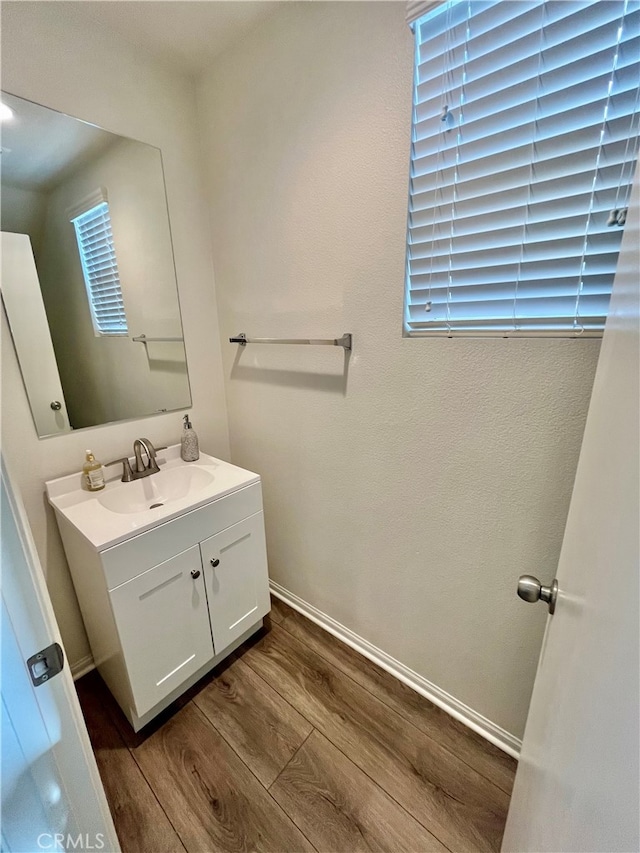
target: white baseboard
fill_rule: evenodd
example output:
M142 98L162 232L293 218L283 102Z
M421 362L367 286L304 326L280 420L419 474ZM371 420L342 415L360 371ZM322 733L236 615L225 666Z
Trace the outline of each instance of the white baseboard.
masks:
M95 664L92 655L89 654L72 664L70 666L71 673L74 681L76 681L83 676L95 668Z
M511 756L517 759L520 753L521 740L500 727L460 701L335 620L275 582L270 580L271 593L334 636L392 675L459 721Z

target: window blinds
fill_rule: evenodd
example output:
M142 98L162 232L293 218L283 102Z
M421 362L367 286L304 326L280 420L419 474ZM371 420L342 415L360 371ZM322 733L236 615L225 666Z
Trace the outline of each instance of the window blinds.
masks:
M405 328L409 334L601 334L609 301L637 154L640 65L640 0L554 0L501 0L497 2L453 0L435 7L415 23L417 50L408 231L407 290Z
M126 335L128 331L113 240L108 203L105 199L71 220L75 228L84 278L88 296L94 328L97 334L108 335Z

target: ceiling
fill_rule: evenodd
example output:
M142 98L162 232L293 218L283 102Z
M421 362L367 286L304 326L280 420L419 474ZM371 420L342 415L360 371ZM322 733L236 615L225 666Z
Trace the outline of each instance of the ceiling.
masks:
M275 11L283 2L276 0L124 0L93 0L89 2L78 0L61 0L56 4L66 17L86 26L110 30L124 40L180 71L196 75L205 69L226 47Z
M2 183L42 192L51 190L71 169L75 170L88 160L98 155L119 140L118 136L89 124L55 111L3 92L1 101L14 111L14 118L2 124L2 147L1 151Z

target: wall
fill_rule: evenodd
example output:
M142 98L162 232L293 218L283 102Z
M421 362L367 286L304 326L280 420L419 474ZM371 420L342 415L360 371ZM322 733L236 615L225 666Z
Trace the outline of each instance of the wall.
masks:
M14 186L3 182L0 214L1 220L1 230L16 233L30 234L33 250L39 247L43 229L46 212L47 194L34 189Z
M351 331L355 349L346 367L340 349L275 347L223 348L233 462L262 473L270 566L273 579L519 738L522 734L546 617L544 608L527 607L514 595L518 575L528 571L550 581L556 568L599 347L595 340L405 339L401 334L413 48L401 3L287 3L258 29L219 58L198 87L212 224L217 292L223 337L242 331L252 336L333 337Z
M78 428L189 405L189 390L183 345L179 343L151 343L145 346L130 339L145 332L148 336L182 336L160 151L125 138L117 141L65 178L49 195L43 238L36 260L71 426ZM94 331L74 230L67 213L99 188L106 189L122 292L130 336L98 336Z
M7 91L102 126L113 132L155 145L162 150L188 361L193 398L192 417L204 450L227 459L229 447L216 307L213 294L213 276L199 171L192 83L147 60L141 51L125 46L107 34L80 26L73 17L73 3L7 2L2 5L2 87ZM44 480L79 470L87 443L104 462L131 450L133 439L143 434L159 445L179 441L181 428L180 414L171 414L95 428L41 441L37 439L5 320L2 316L2 451L13 479L23 497L70 662L81 661L89 650L53 515L44 499Z

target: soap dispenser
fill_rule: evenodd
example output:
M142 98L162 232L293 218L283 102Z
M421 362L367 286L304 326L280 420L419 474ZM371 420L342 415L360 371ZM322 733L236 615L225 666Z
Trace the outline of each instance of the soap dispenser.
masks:
M97 460L91 450L87 448L85 461L83 465L83 481L86 489L90 491L98 491L105 488L105 483L102 463Z
M197 434L193 429L188 414L183 415L184 427L181 440L181 459L188 462L199 460L199 444Z

